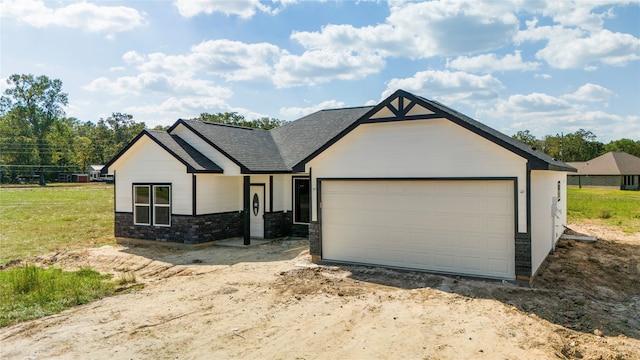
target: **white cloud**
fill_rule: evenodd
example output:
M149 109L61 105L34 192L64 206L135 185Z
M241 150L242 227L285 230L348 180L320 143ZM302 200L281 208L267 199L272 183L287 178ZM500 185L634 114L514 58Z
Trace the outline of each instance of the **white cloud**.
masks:
M515 52L514 54L508 54L501 58L499 58L494 54L485 54L473 57L461 56L455 59L447 61L447 67L463 71L481 73L488 73L510 71L530 71L537 70L541 64L537 62L523 62L520 50Z
M279 113L284 116L290 119L296 119L315 112L326 109L331 109L344 107L344 102L335 100L329 100L307 107L298 107L280 108Z
M592 84L586 84L575 92L557 97L541 93L515 94L506 99L498 99L491 108L480 108L476 113L477 118L509 135L521 130L529 130L538 137L557 134L561 132L574 132L582 128L593 132L602 141L627 137L629 133L640 133L640 116L623 116L602 111L600 101L605 101L614 94L606 88Z
M391 56L415 58L426 58L441 55L449 55L464 54L498 48L508 43L511 37L518 32L518 20L510 8L501 2L451 1L414 2L396 2L390 4L390 14L385 23L357 28L350 25L325 25L320 32L294 32L291 37L307 49L313 50L326 49L333 52L344 51L353 51L363 53L372 53L387 57Z
M379 72L384 68L385 62L382 57L371 54L356 54L346 51L334 52L327 50L315 50L308 51L299 56L295 55L287 55L283 56L275 67L275 73L273 77L274 84L279 88L291 87L295 86L306 85L311 86L336 79L345 80L351 80L363 78L370 74Z
M625 66L630 62L640 60L640 40L630 34L615 32L602 28L604 18L614 17L613 12L610 8L602 14L592 13L593 9L603 6L605 3L589 2L582 2L578 3L561 1L550 1L541 9L530 9L535 13L539 13L545 16L550 16L558 24L552 25L538 26L538 18L526 22L527 28L519 32L514 38L515 44L521 44L526 42L547 41L546 45L535 54L537 58L545 61L553 67L562 69L581 68L587 71L593 71L597 69L596 64L603 64L615 66Z
M220 76L230 81L269 79L274 71L273 66L286 52L281 50L275 45L264 43L248 44L236 41L224 40L208 40L192 46L189 53L185 55L169 55L162 53L155 53L144 55L131 51L123 55L123 60L130 65L134 65L141 71L149 72L168 71L177 74L193 74L197 72L203 72Z
M553 77L549 74L543 73L545 74L535 74L534 77L537 78L546 79L544 80L550 79Z
M122 6L103 6L85 2L72 3L58 8L50 8L44 1L32 0L8 0L0 3L0 13L2 18L15 19L19 22L39 28L55 26L82 29L89 32L106 33L111 38L113 33L127 31L147 25L146 16L133 8Z
M203 13L206 14L211 14L217 12L222 13L228 16L235 15L241 18L246 19L253 17L257 11L268 13L272 13L275 11L263 4L258 0L235 0L231 1L209 0L176 0L174 4L175 4L181 16L188 18L196 16ZM283 2L283 6L287 4L287 2Z
M540 93L533 93L526 95L518 94L512 95L506 100L499 100L495 109L502 114L512 113L527 114L527 116L537 116L541 113L570 111L572 108L571 104L566 100L549 95Z
M457 102L467 102L497 98L497 91L503 87L499 80L490 75L479 76L463 72L442 71L429 70L420 72L409 78L400 79L396 78L389 81L387 85L387 89L381 94L384 99L398 89L402 89L432 99L451 104Z
M602 30L587 37L557 36L550 38L547 46L537 53L536 57L544 60L552 66L562 69L577 68L583 68L594 70L594 63L601 63L616 66L622 66L627 65L630 61L640 60L640 39L629 34L615 33L608 30Z
M211 82L204 80L169 76L165 74L147 72L132 76L118 77L116 80L112 81L105 77L101 77L84 86L83 89L96 92L102 92L119 95L156 95L160 94L219 98L228 98L232 95L232 91L227 88L213 85Z
M614 16L611 8L607 8L604 12L598 13L594 12L595 9L603 7L610 3L612 4L619 3L618 1L559 1L552 0L544 2L544 8L538 8L543 15L550 17L556 22L564 26L574 26L591 31L596 31L602 28L605 19L610 18Z
M590 83L587 83L579 88L577 91L572 94L567 94L563 96L563 98L585 102L604 102L608 101L611 97L615 97L616 95L614 92L602 86Z

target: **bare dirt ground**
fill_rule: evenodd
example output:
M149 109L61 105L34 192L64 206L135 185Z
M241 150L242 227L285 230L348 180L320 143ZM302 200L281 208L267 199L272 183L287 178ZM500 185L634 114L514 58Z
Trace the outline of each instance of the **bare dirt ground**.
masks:
M249 248L213 247L197 250L112 246L51 254L29 260L71 269L86 266L116 274L132 270L144 289L100 300L56 315L0 329L0 359L15 359L320 359L640 359L640 234L625 234L587 223L569 225L574 231L599 237L595 244L562 239L531 288L499 282L359 266L318 266L311 264L306 240L287 240Z

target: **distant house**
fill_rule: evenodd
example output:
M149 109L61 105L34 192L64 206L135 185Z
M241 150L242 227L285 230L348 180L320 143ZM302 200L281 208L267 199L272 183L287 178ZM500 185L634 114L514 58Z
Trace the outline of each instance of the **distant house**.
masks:
M99 181L101 178L101 172L104 167L104 165L91 165L90 164L88 173L89 175L89 180L92 181Z
M594 188L614 188L624 190L639 190L640 176L640 158L623 152L610 152L585 162L569 162L568 164L577 169L577 173L568 175L568 185L571 186Z

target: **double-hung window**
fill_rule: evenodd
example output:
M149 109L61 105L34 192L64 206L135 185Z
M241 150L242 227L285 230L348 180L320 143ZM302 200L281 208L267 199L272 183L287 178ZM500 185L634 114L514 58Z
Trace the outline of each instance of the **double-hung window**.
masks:
M139 225L170 226L171 222L171 185L165 185L143 184L143 185L136 184L133 188L134 202L134 224Z
M151 220L150 216L151 212L150 203L150 185L134 185L134 224L139 225L150 225Z
M153 200L154 226L170 226L170 191L170 185L153 185Z
M310 223L310 180L307 178L293 178L294 194L294 223Z

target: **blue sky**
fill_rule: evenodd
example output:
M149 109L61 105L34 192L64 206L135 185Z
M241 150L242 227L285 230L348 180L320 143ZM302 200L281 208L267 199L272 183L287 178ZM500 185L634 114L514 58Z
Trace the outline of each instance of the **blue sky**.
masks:
M320 109L376 104L398 88L441 102L511 136L519 130L529 130L538 137L581 129L593 131L602 143L621 138L640 140L640 1L440 1L436 2L376 1L212 1L208 0L144 1L69 1L3 0L0 4L1 37L0 50L0 90L6 89L6 77L15 73L42 74L62 80L69 99L66 115L93 122L117 112L126 112L150 126L172 124L176 119L195 117L201 113L237 112L250 119L265 116L291 121Z

